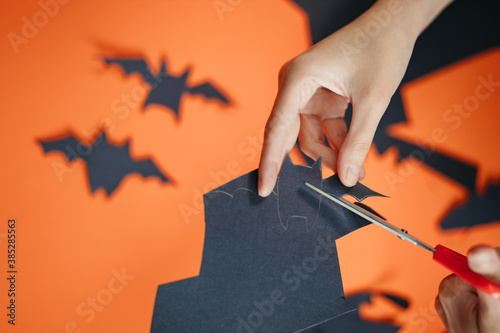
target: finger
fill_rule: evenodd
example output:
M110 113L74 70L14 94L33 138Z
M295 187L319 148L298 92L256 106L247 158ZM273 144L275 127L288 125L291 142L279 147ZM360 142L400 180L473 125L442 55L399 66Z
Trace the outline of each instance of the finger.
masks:
M347 127L344 118L335 118L325 119L322 121L323 129L325 133L332 148L338 152L344 141L347 135Z
M338 153L338 152L344 141L347 134L347 127L344 118L332 118L323 120L323 128L326 134L331 147ZM362 166L360 170L359 180L363 180L365 178L366 174L364 166ZM337 164L331 169L337 172Z
M477 325L477 313L478 299L475 288L470 285L457 276L453 274L447 277L440 283L438 296L442 309L442 315L444 314L445 319L443 322L447 322L447 328L449 332L469 332L471 333L478 332Z
M291 151L297 139L300 126L300 121L298 116L283 128L277 127L267 124L258 174L258 187L259 195L266 198L273 190L285 156Z
M302 151L308 156L314 160L317 160L322 155L322 164L327 167L333 170L336 168L337 162L337 153L332 148L327 146L324 139L325 135L320 118L313 115L301 114L301 127L299 135L299 140Z
M285 156L292 149L298 135L300 125L299 112L301 99L310 97L309 89L301 89L300 84L296 83L291 79L287 81L286 74L283 74L282 82L273 109L266 125L265 135L264 140L259 167L259 174L258 187L259 195L265 197L269 195L274 188L278 174Z
M365 180L366 175L366 171L364 165L363 165L360 170L359 181L363 180L364 178Z
M443 307L441 303L438 295L435 299L435 308L437 313L444 325L447 331L450 331L447 318Z
M488 279L500 285L500 248L495 249L489 246L485 245L479 245L470 249L468 255L468 262L471 269L476 272L484 276Z
M500 284L500 248L495 249L489 246L483 245L478 245L469 250L468 259L469 267L474 271L482 275L494 283ZM479 301L481 329L487 332L496 332L500 331L500 301L485 293L478 290Z
M361 174L361 169L365 158L371 145L372 140L381 117L386 108L387 104L375 105L370 105L367 101L357 105L353 105L353 117L349 131L341 148L339 153L338 170L340 179L345 186L354 186L359 179Z

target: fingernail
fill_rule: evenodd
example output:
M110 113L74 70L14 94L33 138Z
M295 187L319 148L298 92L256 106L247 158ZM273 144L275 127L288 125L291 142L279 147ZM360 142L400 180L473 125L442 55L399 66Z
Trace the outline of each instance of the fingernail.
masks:
M346 186L354 186L357 182L359 178L359 168L355 167L356 166L349 165L347 169L345 183Z
M259 190L259 194L261 197L265 197L270 196L268 195L272 192L269 189L264 187Z
M263 197L267 197L270 193L271 191L263 185L263 182L261 178L259 178L258 186L258 190L259 196Z

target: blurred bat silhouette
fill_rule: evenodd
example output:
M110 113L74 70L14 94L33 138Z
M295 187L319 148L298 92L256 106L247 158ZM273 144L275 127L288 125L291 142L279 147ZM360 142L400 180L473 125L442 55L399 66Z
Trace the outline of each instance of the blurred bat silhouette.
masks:
M102 132L92 145L88 146L82 143L73 135L69 135L60 139L52 140L38 140L45 153L55 151L64 153L69 162L75 159L81 159L86 162L91 191L93 193L98 189L103 187L109 197L112 194L126 176L133 173L137 173L144 177L158 177L163 182L168 182L170 181L157 167L151 159L134 160L130 157L129 144L129 140L122 147L111 144L107 139L105 132Z
M359 332L382 333L395 333L399 331L401 327L391 322L390 318L384 318L384 320L376 321L363 318L358 311L353 311L338 317L307 330L303 331L303 333L322 333L345 332ZM385 293L368 291L354 294L346 298L351 304L359 309L363 305L372 303L373 296L378 296L390 303L394 304L398 309L400 311L408 308L409 304L407 300L396 295Z
M124 71L126 76L137 73L141 76L143 80L150 88L149 94L144 103L143 108L151 104L155 104L162 105L171 109L179 119L179 107L181 98L185 92L191 95L195 95L199 94L208 99L214 98L225 104L229 104L228 98L223 94L212 84L208 82L193 86L187 86L187 80L190 70L189 68L181 75L177 77L168 74L167 69L166 60L162 61L160 72L155 74L151 70L144 59L140 58L102 58L109 65L116 64Z
M450 229L464 227L471 227L486 224L498 222L500 221L500 210L498 204L500 201L500 184L489 184L485 194L469 193L469 196L463 201L454 206L443 218L440 223L441 229Z

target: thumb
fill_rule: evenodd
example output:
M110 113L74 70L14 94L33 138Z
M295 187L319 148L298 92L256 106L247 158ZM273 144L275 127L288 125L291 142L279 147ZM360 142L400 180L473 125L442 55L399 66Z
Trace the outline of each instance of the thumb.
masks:
M484 276L488 279L500 285L500 248L496 249L486 245L479 245L470 249L468 255L468 259L469 267L475 272Z
M359 179L363 168L363 163L370 148L373 138L381 117L386 109L387 104L383 104L379 106L375 107L366 102L362 102L359 106L353 103L353 116L350 128L345 140L339 152L339 156L337 168L340 179L345 186L354 186Z
M500 285L500 248L495 249L489 246L483 245L479 245L474 247L469 251L468 258L469 267L475 272L482 275L489 280ZM480 317L481 320L480 325L484 330L480 331L489 332L497 332L500 328L500 322L498 319L498 315L500 312L500 300L494 298L484 292L478 291Z

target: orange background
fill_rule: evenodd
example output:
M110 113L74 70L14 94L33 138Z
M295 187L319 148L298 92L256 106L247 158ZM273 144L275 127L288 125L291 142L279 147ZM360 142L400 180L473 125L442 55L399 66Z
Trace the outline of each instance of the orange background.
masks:
M7 219L17 219L17 326L8 325L2 309L1 332L149 332L157 285L199 275L204 235L204 217L200 194L257 168L262 131L277 90L277 74L281 64L310 46L307 16L291 2L257 0L241 2L219 17L212 0L172 1L74 1L59 5L58 11L14 52L8 33L21 35L25 17L30 23L42 8L38 1L2 2L2 84L0 139L3 150L0 216L0 308L7 307L6 254ZM500 93L496 91L456 130L443 120L444 110L474 93L479 74L500 81L500 50L489 51L438 71L404 86L403 98L409 123L391 128L393 134L411 141L426 140L434 128L442 128L448 139L436 147L442 151L479 165L478 189L484 189L488 182L500 179L500 134L497 130ZM360 290L382 290L409 298L410 308L398 311L381 301L362 308L361 313L367 318L389 318L402 327L401 332L438 332L444 330L433 308L438 283L448 272L433 262L428 253L403 242L375 226L368 226L337 241L346 295ZM394 223L433 244L441 243L463 253L474 243L499 244L499 223L443 232L437 223L453 205L467 197L464 189L428 168L409 159L399 164L394 149L381 156L372 148L366 160L367 185L391 198L372 198L366 202ZM37 141L72 132L83 141L90 142L101 128L107 128L108 139L117 144L131 139L131 155L135 158L149 157L175 182L162 184L158 179L129 175L109 198L102 189L91 194L84 161L68 163L61 153L44 154ZM155 71L165 58L169 74L178 75L191 67L188 83L196 85L209 79L223 89L232 102L229 106L197 96L182 97L179 120L165 107L154 105L142 109L143 98L125 111L116 111L123 94L128 95L143 84L138 74L127 77L115 66L107 67L99 58L142 56ZM91 320L77 313L77 307L107 290L116 270L134 277ZM385 177L388 172L397 173L410 170L392 189ZM293 153L294 162L302 162L298 153Z

